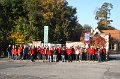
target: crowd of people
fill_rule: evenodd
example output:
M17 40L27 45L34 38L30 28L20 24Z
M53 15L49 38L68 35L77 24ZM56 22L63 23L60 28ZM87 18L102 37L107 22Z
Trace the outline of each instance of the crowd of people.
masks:
M79 61L77 62L86 61L95 61L102 62L106 61L106 49L104 47L98 48L91 46L90 46L87 48L78 46L72 47L74 46L69 47L69 48L64 46L60 47L61 46L54 46L50 47L48 46L42 47L38 46L38 47L33 46L21 45L18 46L14 45L9 45L7 49L8 57L9 59L18 60L26 60L28 59L32 61L33 63L36 60L42 60L43 62L47 60L50 62L60 62L58 61L66 62Z

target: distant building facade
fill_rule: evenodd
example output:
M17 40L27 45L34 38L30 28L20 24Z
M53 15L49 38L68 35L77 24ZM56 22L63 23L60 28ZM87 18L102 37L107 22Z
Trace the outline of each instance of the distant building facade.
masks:
M120 30L100 30L101 33L108 34L110 35L109 40L109 49L110 53L120 53Z
M105 39L106 43L105 42L105 47L108 52L112 54L119 53L120 53L120 30L100 30L97 28L93 30L90 30L92 31L88 33L90 33L90 37L95 38L96 36L100 36ZM83 43L84 39L84 33L82 37L80 37L80 41L82 41Z

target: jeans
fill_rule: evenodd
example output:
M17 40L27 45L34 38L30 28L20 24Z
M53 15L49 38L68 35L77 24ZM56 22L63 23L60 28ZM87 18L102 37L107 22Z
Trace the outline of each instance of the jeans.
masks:
M82 54L79 54L79 61L82 61Z
M21 54L18 54L18 59L21 59Z
M101 57L98 53L98 62L101 62Z
M48 57L49 62L52 62L52 58L53 57L49 56Z
M63 62L65 62L65 55L61 55L62 61Z
M15 59L15 55L13 53L12 55L12 59Z
M44 54L42 54L42 60L45 61L46 59L46 55Z
M12 59L10 58L12 58L11 52L7 51L8 53L8 58Z
M53 61L56 62L57 62L57 55L53 55Z

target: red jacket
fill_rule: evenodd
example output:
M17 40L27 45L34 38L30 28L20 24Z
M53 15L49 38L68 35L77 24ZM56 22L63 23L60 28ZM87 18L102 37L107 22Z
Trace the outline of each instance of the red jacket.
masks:
M87 48L87 53L90 54L91 54L91 48Z
M96 48L95 50L95 54L98 54L98 52Z
M47 55L50 56L51 56L51 50L47 49Z
M95 54L95 49L93 47L91 50L91 54Z
M35 50L35 53L38 53L38 48L36 46Z
M22 51L22 47L18 47L18 53L19 55Z
M61 49L59 48L57 48L57 52L60 53L61 53Z
M15 47L14 51L14 55L17 55L18 53L17 49Z
M41 54L45 54L45 50L42 48L41 47L40 52Z
M66 51L67 55L71 55L72 53L72 49L66 49Z
M35 50L32 48L29 50L32 52L30 52L32 55L35 54Z
M12 53L14 56L15 53L15 49L12 49Z
M106 49L104 47L102 50L103 54L106 54Z

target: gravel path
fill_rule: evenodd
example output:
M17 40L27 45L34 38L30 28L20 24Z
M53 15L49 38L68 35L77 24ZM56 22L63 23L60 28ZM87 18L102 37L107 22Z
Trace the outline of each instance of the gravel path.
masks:
M71 63L65 62L56 62L58 63L51 62L53 63L37 61L35 62L30 62L29 60L23 61L14 61L8 60L6 61L0 61L0 79L120 79L120 61L118 60L106 62L101 63L93 62L69 62Z

